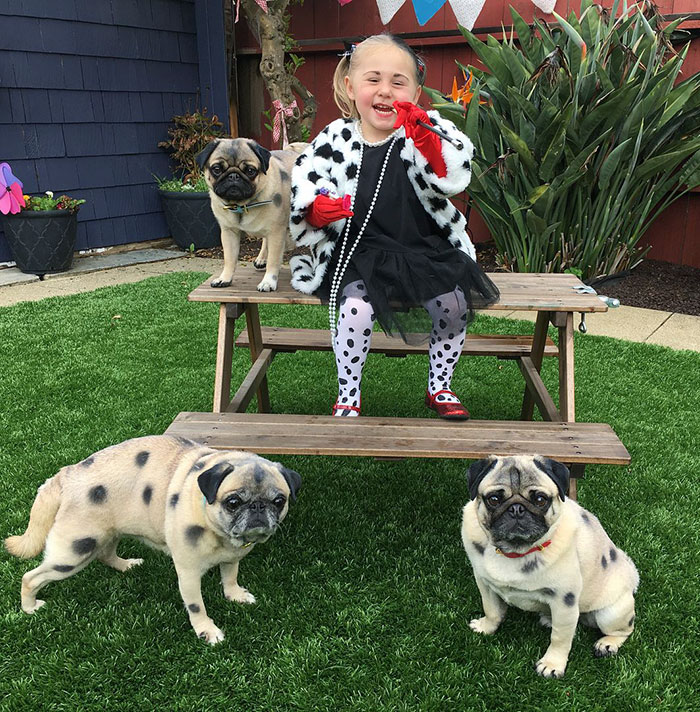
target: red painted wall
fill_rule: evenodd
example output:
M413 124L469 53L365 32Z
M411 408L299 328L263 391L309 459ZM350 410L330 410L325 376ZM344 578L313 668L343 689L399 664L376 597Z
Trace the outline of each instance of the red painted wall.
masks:
M462 36L440 36L446 31L456 31L457 22L447 2L425 26L418 26L411 0L407 0L387 26L382 26L375 0L354 0L341 7L337 0L306 0L302 5L294 5L291 16L290 33L300 45L294 52L305 57L305 62L298 72L299 78L318 100L318 109L313 129L315 133L340 115L333 101L332 78L345 39L351 41L360 37L384 31L410 36L405 38L423 57L427 64L426 85L444 91L450 91L453 77L462 78L455 62L479 65ZM700 191L685 196L664 212L649 229L644 238L652 247L648 257L661 260L700 268ZM555 21L552 15L545 15L528 0L487 0L474 29L474 33L499 35L501 23L508 28L511 23L509 8L511 4L527 21L535 15L547 21ZM683 25L688 28L700 27L700 0L656 0L660 11L667 15L694 13L694 18ZM237 26L236 37L238 55L259 54L259 47L242 19ZM700 71L700 38L693 42L684 66L684 77ZM472 211L470 225L476 242L490 240L486 226L476 211ZM558 0L555 9L558 14L565 16L581 7L579 0ZM271 145L271 136L265 129L262 136L252 136L266 145ZM611 7L611 0L605 0L602 5Z

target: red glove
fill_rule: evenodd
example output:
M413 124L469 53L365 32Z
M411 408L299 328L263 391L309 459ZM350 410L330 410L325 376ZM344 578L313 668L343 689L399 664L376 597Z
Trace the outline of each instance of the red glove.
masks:
M349 208L352 196L348 195L336 198L332 198L327 195L319 194L315 199L308 209L306 216L306 220L312 227L319 228L327 225L343 218L352 217L354 214Z
M418 120L433 125L427 113L421 108L409 102L397 102L392 103L397 113L396 121L393 128L405 127L406 137L412 139L416 147L426 159L435 172L437 176L441 178L446 176L447 172L446 166L442 155L441 140L439 136L417 123Z

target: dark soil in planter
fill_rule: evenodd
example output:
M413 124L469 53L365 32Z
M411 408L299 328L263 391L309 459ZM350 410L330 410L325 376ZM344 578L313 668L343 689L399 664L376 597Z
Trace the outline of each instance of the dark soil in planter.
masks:
M617 279L612 279L596 286L598 293L618 298L622 305L700 316L700 269L653 260L645 260L628 275ZM479 263L486 271L496 271L495 248L489 243L476 245ZM244 239L241 244L240 259L244 261L252 261L259 251L260 245L258 240ZM223 257L222 248L196 251L195 255L205 257Z

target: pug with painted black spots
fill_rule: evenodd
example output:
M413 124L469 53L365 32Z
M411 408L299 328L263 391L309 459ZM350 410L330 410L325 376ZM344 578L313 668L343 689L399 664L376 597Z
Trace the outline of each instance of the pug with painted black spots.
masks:
M123 559L116 553L120 536L134 536L172 556L178 579L179 589L195 633L213 646L225 636L208 616L201 595L201 577L209 568L219 565L225 598L240 603L255 603L254 596L238 584L238 564L243 557L274 534L287 513L290 499L294 500L302 479L296 472L251 453L214 450L183 438L166 435L136 438L102 450L74 465L65 466L39 488L25 534L4 540L9 553L26 559L45 551L42 564L22 576L21 605L25 613L33 613L45 603L35 596L48 583L70 577L96 559L121 572L142 563L142 559Z
M203 172L208 185L212 210L221 228L221 239L224 256L224 270L211 283L211 287L225 287L231 285L238 260L241 232L262 239L261 250L253 263L256 269L265 270L265 275L257 286L258 291L275 291L285 248L294 248L288 230L290 209L291 171L296 159L308 144L301 142L289 144L285 150L270 151L251 139L214 139L197 155L196 160Z
M540 613L540 623L552 629L550 645L544 655L535 665L541 676L558 678L564 675L577 621L598 628L604 635L594 644L594 655L603 657L615 654L632 632L635 618L634 597L639 581L638 573L631 559L611 541L596 517L565 496L571 474L563 464L541 456L490 457L471 464L468 474L471 501L463 509L462 540L472 566L481 597L485 615L470 622L471 629L478 633L493 634L504 619L508 605Z

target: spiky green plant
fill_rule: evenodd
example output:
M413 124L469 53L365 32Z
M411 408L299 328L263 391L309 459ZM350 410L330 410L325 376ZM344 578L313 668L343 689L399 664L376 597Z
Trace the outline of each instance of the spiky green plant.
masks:
M515 271L549 271L580 270L586 281L636 267L648 249L637 244L644 233L665 208L700 182L700 72L677 83L689 45L676 52L669 41L682 19L665 26L653 3L645 1L628 8L625 2L619 17L617 0L609 13L591 0L583 0L579 18L572 14L551 27L535 18L532 28L511 8L515 33L499 42L490 35L485 44L462 27L463 35L486 69L459 66L472 74L474 96L465 108L447 100L439 92L428 90L435 107L458 124L475 143L474 175L469 190L495 241L502 266Z

